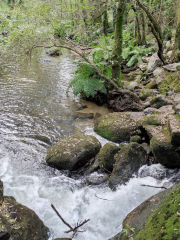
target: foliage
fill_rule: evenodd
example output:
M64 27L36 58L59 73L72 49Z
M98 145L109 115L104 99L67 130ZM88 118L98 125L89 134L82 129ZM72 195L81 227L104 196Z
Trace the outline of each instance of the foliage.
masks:
M142 62L142 56L147 56L152 53L152 49L151 47L147 48L146 46L139 46L129 45L128 47L124 49L122 55L123 59L128 61L126 65L129 67L136 63L137 62Z
M135 230L136 229L131 227L127 224L126 223L126 228L123 228L122 233L126 235L128 239L129 240L133 240L133 235Z
M106 94L107 92L106 88L104 86L102 81L93 78L87 77L86 78L83 74L79 74L79 75L74 76L73 80L70 83L68 87L67 92L69 91L69 88L73 87L73 94L76 96L81 93L85 94L86 97L92 96L93 98L99 89L100 93L101 92Z
M85 97L94 96L97 91L98 90L103 93L107 93L107 90L108 86L105 87L103 81L99 76L92 66L89 63L85 62L74 62L77 66L77 70L73 72L75 75L68 87L68 92L69 88L73 87L73 93L76 95L80 93L83 93L87 96ZM111 65L111 55L113 46L112 44L112 40L110 37L106 37L102 36L99 42L99 45L94 48L89 55L95 65L106 77L110 78L112 70Z

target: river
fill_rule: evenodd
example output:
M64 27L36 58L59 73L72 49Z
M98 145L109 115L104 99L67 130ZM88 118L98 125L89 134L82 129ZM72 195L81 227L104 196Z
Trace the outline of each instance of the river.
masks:
M0 67L0 178L4 183L4 194L15 197L17 201L34 210L51 231L51 235L50 239L57 237L71 237L63 232L68 230L51 208L51 203L55 206L67 222L73 225L86 219L90 219L90 221L82 227L84 233L80 233L73 239L84 240L106 240L118 233L121 229L121 225L123 220L128 213L146 199L160 191L160 189L145 187L140 186L143 184L148 184L160 186L168 179L161 181L151 177L136 177L132 179L124 186L119 186L115 192L112 192L107 185L95 186L86 186L84 178L76 179L69 178L67 173L50 168L45 163L45 157L49 147L63 137L71 135L78 131L88 134L94 134L103 144L107 141L97 136L93 131L93 121L86 119L78 119L74 116L74 112L79 109L79 104L80 98L74 98L71 90L67 96L66 91L67 87L72 77L71 71L75 69L75 65L71 62L79 57L70 52L65 51L63 55L57 58L52 58L48 57L44 54L34 62L30 64L29 63L17 64L10 62ZM97 111L108 111L101 108L97 107ZM159 164L155 168L165 170Z

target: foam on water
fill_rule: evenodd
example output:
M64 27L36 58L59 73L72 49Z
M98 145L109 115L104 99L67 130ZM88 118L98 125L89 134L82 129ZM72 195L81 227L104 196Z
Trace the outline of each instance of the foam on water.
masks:
M64 175L54 177L26 175L17 175L11 171L9 164L10 160L7 154L5 157L1 148L1 156L0 160L2 167L0 170L0 174L1 178L4 183L4 194L7 195L14 196L18 202L19 202L34 210L44 222L53 232L53 237L63 237L72 236L64 233L68 229L61 221L52 209L50 204L53 204L64 218L68 222L72 225L89 218L91 220L81 228L86 231L78 234L74 239L83 240L106 240L118 233L121 229L121 225L123 220L127 214L142 202L154 194L158 193L160 189L145 187L140 185L146 185L161 186L166 180L160 181L152 177L136 178L131 179L127 184L128 185L119 186L115 192L111 191L106 185L96 186L84 186L83 179L77 180L72 179Z

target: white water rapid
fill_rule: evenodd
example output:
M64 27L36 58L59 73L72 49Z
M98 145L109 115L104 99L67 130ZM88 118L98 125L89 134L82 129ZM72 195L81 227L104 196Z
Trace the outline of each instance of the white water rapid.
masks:
M93 186L87 186L83 178L76 180L69 178L67 174L44 165L44 161L48 148L61 137L72 134L79 129L87 134L93 134L104 144L106 141L93 132L91 120L81 120L74 118L72 112L78 108L78 98L75 102L71 92L70 96L66 96L65 92L71 77L70 73L74 66L69 60L75 57L72 53L67 53L57 59L50 59L49 63L45 64L41 61L36 65L25 66L20 69L16 66L7 65L2 69L0 79L0 178L4 183L4 194L15 197L18 202L34 210L43 221L46 226L51 230L51 235L50 239L57 237L68 237L72 236L63 232L69 229L61 221L52 209L51 204L55 206L66 221L73 225L88 218L90 221L82 227L83 232L78 234L74 239L79 240L107 240L115 235L121 230L122 222L128 213L145 200L151 196L162 190L160 189L140 186L145 185L161 186L168 181L166 178L166 169L160 165L156 165L149 167L144 166L140 170L140 176L132 179L128 182L126 186L119 186L115 192L112 192L107 185ZM151 175L156 172L155 177L163 176L163 180L159 180L145 175ZM171 186L167 182L166 186Z

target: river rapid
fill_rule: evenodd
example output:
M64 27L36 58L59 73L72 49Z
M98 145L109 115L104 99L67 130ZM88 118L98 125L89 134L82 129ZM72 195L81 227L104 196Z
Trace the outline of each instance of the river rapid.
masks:
M72 78L71 71L75 69L75 65L69 60L75 60L79 58L71 52L65 51L63 55L57 58L52 58L48 57L44 54L33 63L15 64L12 62L3 65L0 69L0 178L4 183L4 194L15 197L18 202L34 210L51 231L50 239L57 237L68 237L72 236L63 232L69 229L61 221L52 209L51 204L55 206L67 222L73 225L88 218L90 221L82 227L84 233L80 233L73 239L84 240L107 240L117 234L121 229L122 222L128 213L145 200L151 196L161 191L160 189L140 186L146 184L157 186L161 186L169 180L166 177L166 169L159 165L154 165L149 168L145 167L141 168L140 172L140 176L132 179L124 186L119 186L115 192L112 192L107 185L95 186L87 186L83 177L79 179L73 179L68 177L68 173L56 170L46 166L45 161L46 154L49 147L63 137L71 135L78 131L96 136L101 142L103 146L107 141L93 132L93 121L86 119L79 119L74 116L74 112L79 109L80 98L74 98L71 90L67 96L66 91L68 84ZM91 108L97 108L97 111L108 111L95 105L89 104ZM150 173L157 171L156 178L149 177ZM157 176L160 172L163 176L163 180L157 180ZM144 173L148 170L148 174Z

